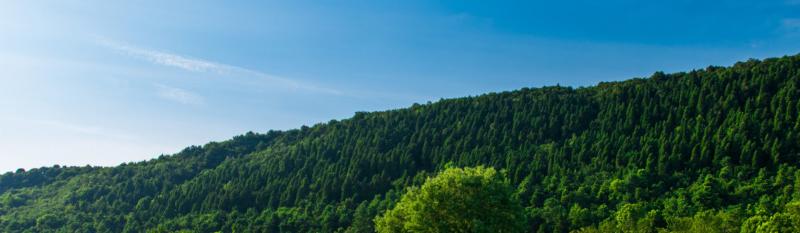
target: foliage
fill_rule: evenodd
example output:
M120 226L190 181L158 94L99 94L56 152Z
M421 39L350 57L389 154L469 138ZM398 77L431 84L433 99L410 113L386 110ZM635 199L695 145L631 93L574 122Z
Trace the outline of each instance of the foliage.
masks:
M445 100L390 111L354 114L353 118L285 131L273 131L263 134L250 133L225 141L190 147L177 154L113 167L51 167L0 174L0 232L374 232L372 218L396 205L404 188L423 184L431 175L451 164L458 167L481 166L505 170L508 180L525 211L527 232L797 232L800 191L800 56L741 62L729 67L716 67L671 74L658 72L649 77L580 88L561 87L525 88L520 90Z
M430 178L420 187L412 187L402 196L396 206L375 220L377 232L524 232L525 218L523 210L513 194L514 190L506 179L492 168L478 167L474 168L448 168L434 178Z

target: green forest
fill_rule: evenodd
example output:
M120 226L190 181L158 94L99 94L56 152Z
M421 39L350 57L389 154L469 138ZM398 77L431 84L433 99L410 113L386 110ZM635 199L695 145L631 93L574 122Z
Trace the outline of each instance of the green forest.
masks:
M655 72L651 77L601 83L588 87L549 86L450 99L380 112L359 112L349 119L335 120L292 130L242 134L226 141L188 147L178 153L112 167L91 167L53 166L0 174L0 232L461 232L800 232L800 56L786 56L676 73ZM467 222L462 226L440 226L448 217L438 212L480 214L482 223ZM456 193L470 193L460 198L441 198Z

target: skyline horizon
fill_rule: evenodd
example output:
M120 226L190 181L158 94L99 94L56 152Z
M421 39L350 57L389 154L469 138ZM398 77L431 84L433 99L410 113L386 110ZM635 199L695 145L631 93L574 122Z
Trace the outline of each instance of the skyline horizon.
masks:
M173 154L190 145L224 140L249 131L285 130L352 116L354 112L404 108L417 103L532 87L561 85L575 87L648 76L657 71L670 73L715 66L729 66L739 61L800 54L800 5L796 1L776 0L753 2L731 1L681 1L668 3L619 0L600 2L472 2L378 1L366 3L293 1L288 3L235 1L222 3L210 1L176 2L144 1L134 3L94 1L31 1L11 3L0 10L0 83L0 148L5 148L0 173L56 165L115 166L122 163L148 160L163 154Z
M424 102L416 102L396 108L371 110L372 111L354 111L351 115L340 118L332 118L327 120L309 123L283 129L268 129L264 131L257 131L251 130L232 135L226 138L187 145L175 151L169 152L164 152L143 160L133 161L123 161L117 164L104 165L82 164L59 164L45 165L37 167L23 168L19 168L7 171L0 171L0 174L11 172L27 171L33 169L45 168L58 166L63 167L95 167L106 168L119 166L123 164L136 163L145 162L158 159L162 156L171 156L191 147L199 146L203 146L209 143L217 143L230 140L238 136L242 136L250 133L265 134L271 131L277 131L281 132L300 129L304 127L313 127L320 124L325 124L331 121L338 121L350 119L356 114L365 112L368 113L389 111L406 109L418 104L424 105L427 104L434 104L439 101L453 99L475 97L488 94L493 94L505 92L513 92L528 88L532 89L552 87L583 88L588 88L595 87L602 83L606 83L623 82L635 79L648 78L651 76L637 76L619 80L607 81L600 81L594 84L583 86L560 85L559 83L549 85L520 87L515 89L494 91L467 95L463 96L441 97L437 99ZM709 65L703 68L699 68L683 71L655 71L652 73L663 72L667 74L671 74L704 70L710 67L732 67L736 63L725 65ZM778 56L759 58L750 58L739 61L735 63L753 60L762 61L766 59L778 58L792 56L800 56L800 53Z

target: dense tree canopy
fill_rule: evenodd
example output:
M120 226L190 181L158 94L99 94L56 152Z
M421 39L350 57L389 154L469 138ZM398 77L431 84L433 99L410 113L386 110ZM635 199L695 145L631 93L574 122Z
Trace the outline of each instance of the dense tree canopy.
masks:
M0 176L0 232L375 232L373 219L395 206L406 187L419 186L448 163L458 167L479 166L504 170L524 210L527 232L792 232L798 228L800 189L800 56L740 62L730 67L716 67L671 74L656 72L653 76L580 88L561 87L525 88L515 91L444 100L385 112L357 113L351 118L292 130L245 134L226 141L190 147L174 155L112 167L54 167L15 171Z
M523 209L518 201L514 196L514 190L507 179L492 168L476 167L478 168L448 168L433 178L429 178L420 188L412 187L402 195L396 206L376 219L376 230L383 233L420 232L524 232L525 220Z

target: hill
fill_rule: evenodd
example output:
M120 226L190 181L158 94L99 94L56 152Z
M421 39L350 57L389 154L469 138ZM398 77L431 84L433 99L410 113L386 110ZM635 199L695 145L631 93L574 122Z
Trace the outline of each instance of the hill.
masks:
M648 78L606 83L584 88L558 87L531 88L445 100L388 111L355 114L352 118L286 131L271 131L263 134L249 133L224 141L189 147L174 155L112 167L51 167L6 173L0 177L0 231L7 232L263 232L373 232L373 218L396 203L405 186L417 185L446 166L488 166L503 170L523 203L531 232L607 231L654 232L657 228L669 231L748 232L790 229L800 214L800 55L742 62L729 67L711 67L701 70L669 74L658 72Z

